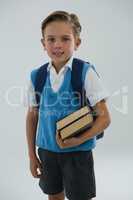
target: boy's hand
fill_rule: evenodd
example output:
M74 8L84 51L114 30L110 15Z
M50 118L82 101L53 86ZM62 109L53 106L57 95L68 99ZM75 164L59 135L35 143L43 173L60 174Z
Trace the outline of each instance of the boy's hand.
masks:
M36 155L34 158L30 159L30 169L31 173L34 178L40 178L42 170L41 162L40 161L37 157Z
M80 145L81 144L81 140L77 137L73 137L63 140L61 138L58 132L56 134L56 139L57 143L59 146L59 147L63 149L64 148L68 148Z

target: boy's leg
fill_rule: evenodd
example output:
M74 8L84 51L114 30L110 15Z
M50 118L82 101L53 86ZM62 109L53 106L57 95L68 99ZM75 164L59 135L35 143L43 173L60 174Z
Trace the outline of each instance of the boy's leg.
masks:
M48 195L48 200L64 200L65 198L64 192L59 193L54 195ZM93 199L89 199L87 200L91 200Z
M42 167L42 173L39 181L39 185L43 192L48 195L49 199L52 200L64 200L63 190L64 192L63 180L62 173L58 163L58 154L41 148L38 149L38 154L41 161Z
M54 195L48 195L48 200L64 200L65 198L64 192L59 193Z
M67 153L64 158L64 155L60 161L60 165L62 165L63 176L65 189L65 194L68 200L90 200L95 197L96 197L96 193L95 178L93 160L93 156L92 151L87 151L83 152L79 151L81 152L77 152Z

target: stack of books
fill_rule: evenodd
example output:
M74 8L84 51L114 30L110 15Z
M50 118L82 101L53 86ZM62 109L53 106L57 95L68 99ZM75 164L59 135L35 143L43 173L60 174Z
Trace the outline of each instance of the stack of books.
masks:
M57 122L56 125L57 131L60 135L62 139L63 140L70 137L76 136L80 134L90 127L91 127L93 122L93 117L90 108L87 106L85 106L67 116Z

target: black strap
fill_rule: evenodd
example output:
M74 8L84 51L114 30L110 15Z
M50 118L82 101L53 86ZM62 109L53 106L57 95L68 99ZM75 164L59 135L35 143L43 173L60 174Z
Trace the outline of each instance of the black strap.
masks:
M36 101L39 109L40 103L40 99L42 92L43 89L46 81L47 75L47 68L49 63L47 63L43 65L38 69L36 76L35 83L35 89Z
M87 97L86 99L86 94L85 90L83 86L82 79L82 73L85 62L82 60L74 58L73 61L72 65L71 80L72 86L75 93L76 91L76 93L79 98L81 107L86 106L84 105L88 105L90 108L93 115L94 120L96 120L97 116L95 112L91 106L90 105L89 99ZM104 136L104 132L101 133L96 136L97 140L98 139L102 138ZM88 62L87 62L88 64L90 63Z
M71 79L72 87L77 97L79 97L81 107L82 107L87 104L88 101L89 104L89 100L87 101L84 88L83 86L82 79L82 73L84 65L85 62L82 60L74 58L73 61L72 66Z

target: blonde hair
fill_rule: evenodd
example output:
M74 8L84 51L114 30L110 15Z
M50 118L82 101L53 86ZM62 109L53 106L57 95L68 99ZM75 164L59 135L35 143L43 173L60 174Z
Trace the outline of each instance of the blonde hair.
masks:
M71 24L74 34L79 37L81 32L81 26L78 18L77 15L73 14L74 13L69 14L68 12L62 11L56 11L52 13L42 21L41 28L42 36L44 36L44 31L47 25L52 22L57 21L61 21L66 22Z

